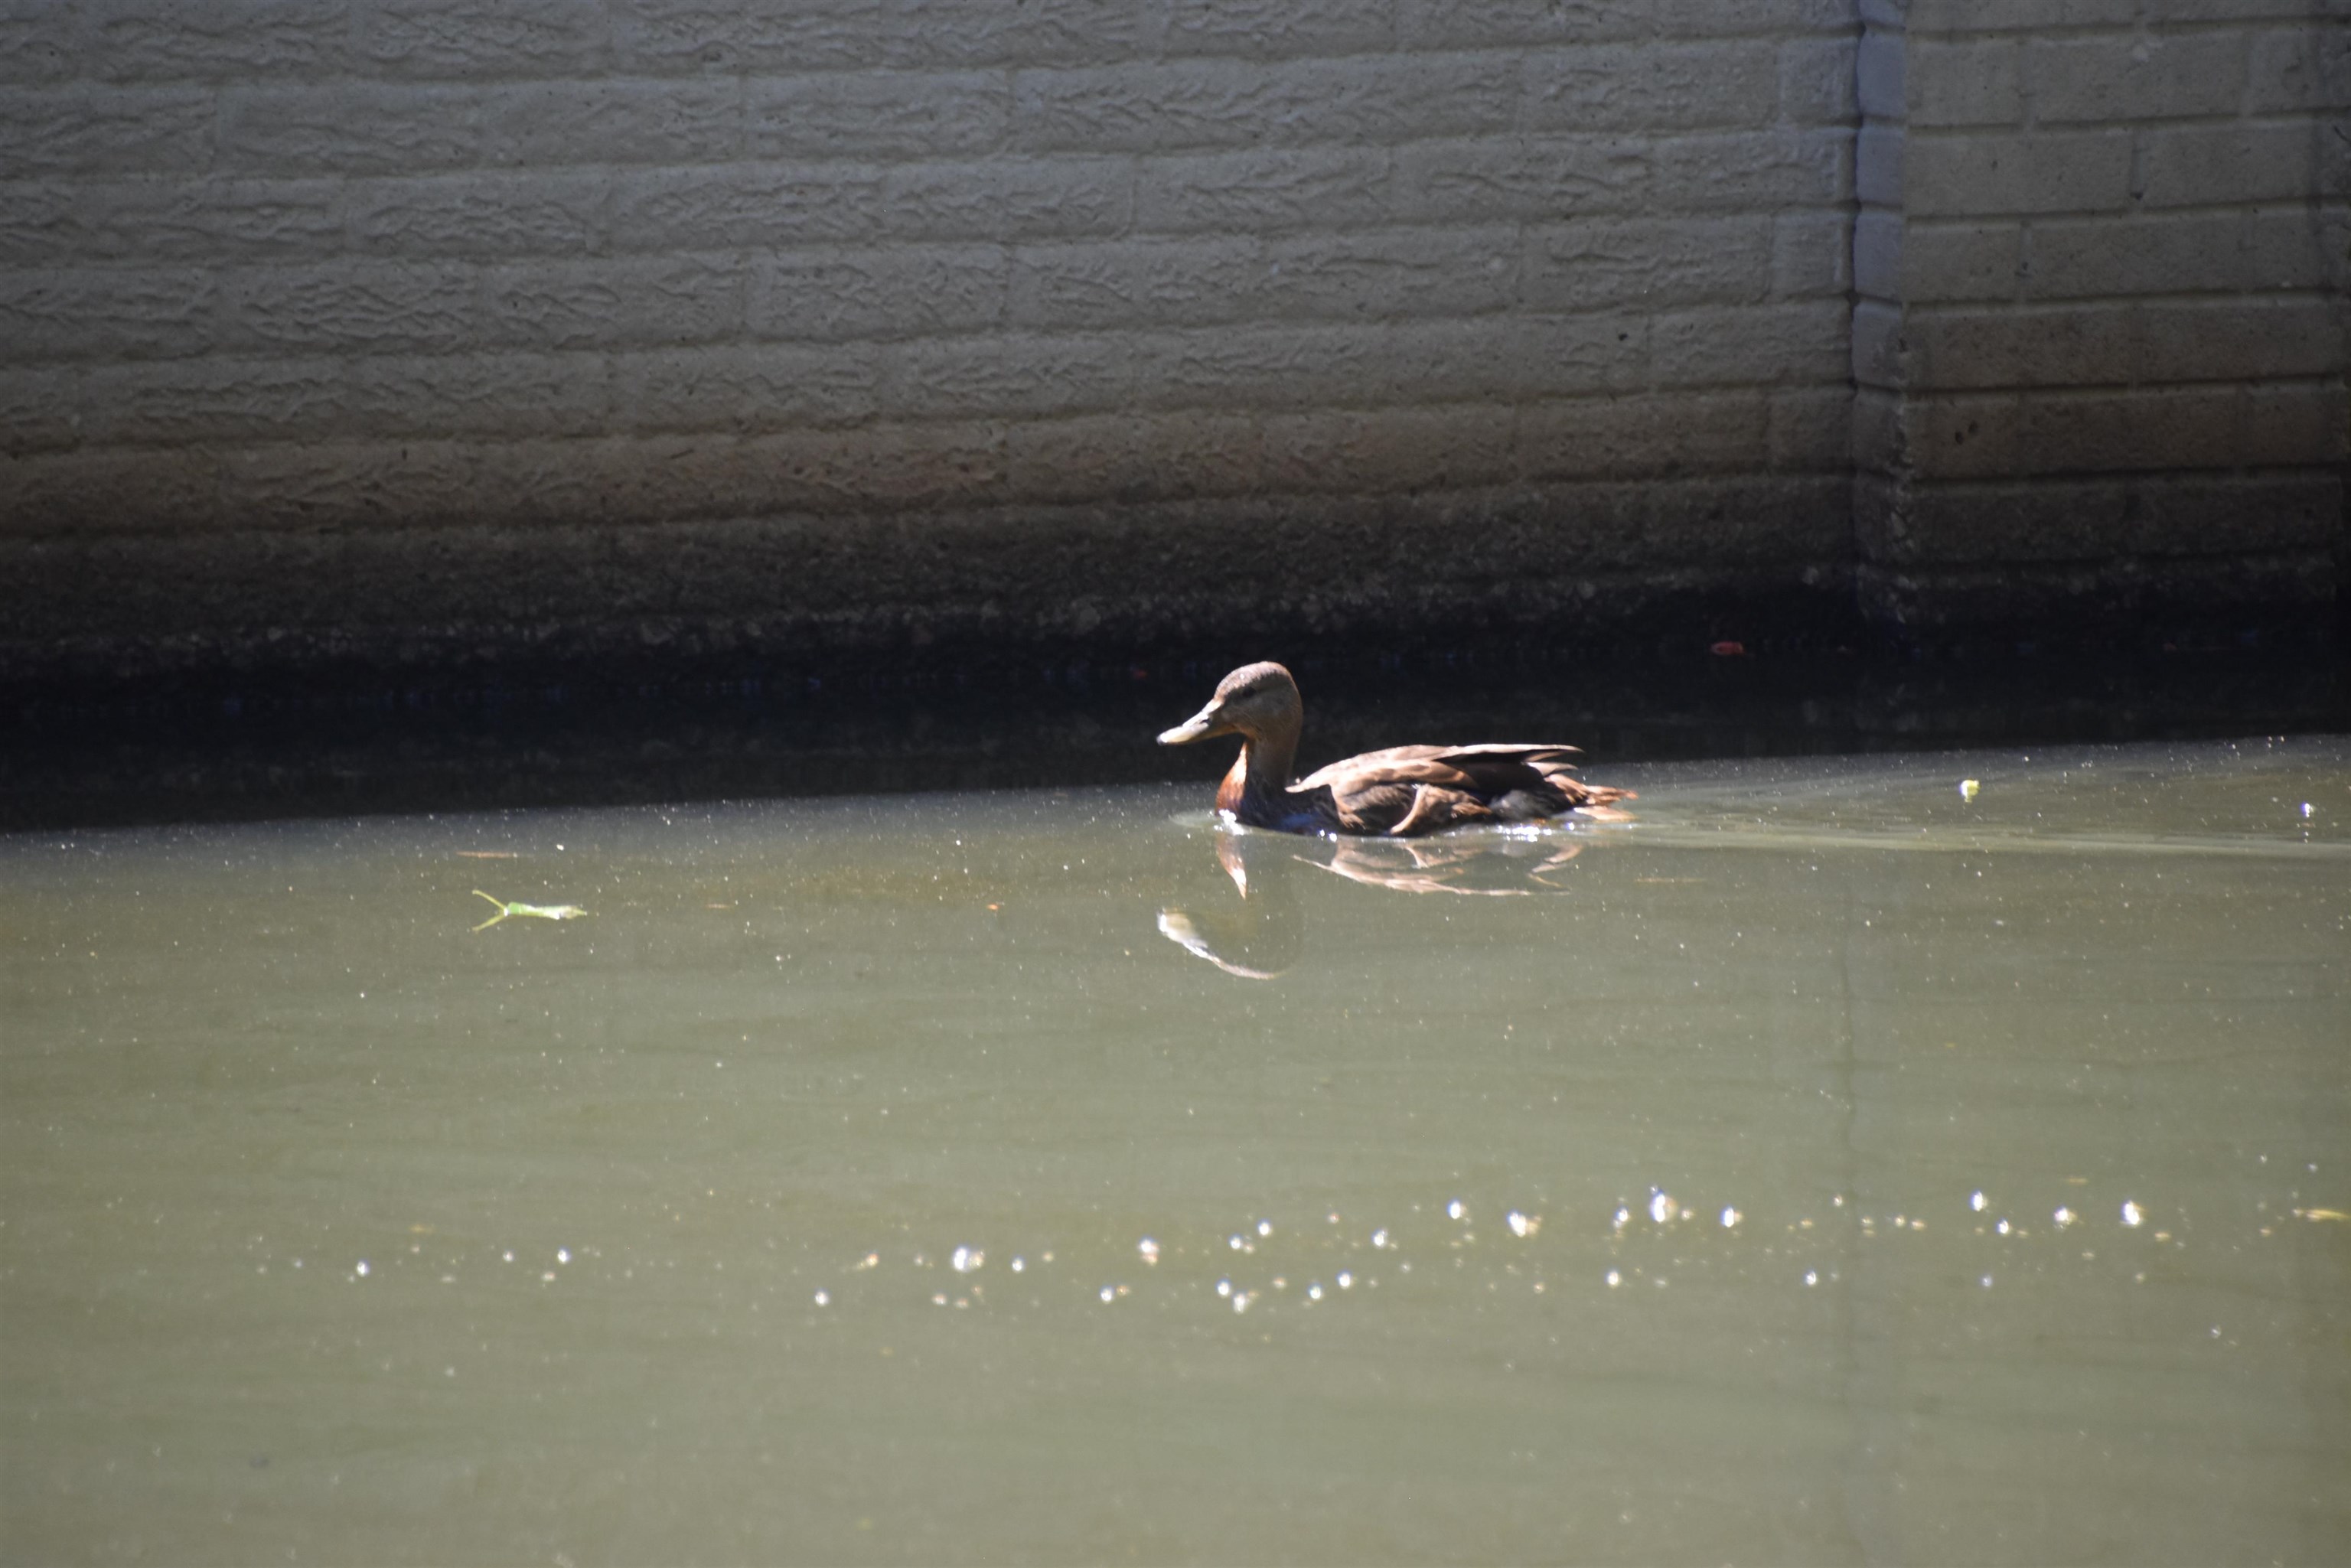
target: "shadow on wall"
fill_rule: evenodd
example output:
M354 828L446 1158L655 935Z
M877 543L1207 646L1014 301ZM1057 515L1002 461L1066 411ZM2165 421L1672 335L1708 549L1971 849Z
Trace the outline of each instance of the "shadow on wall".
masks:
M2179 651L2093 661L2017 653L1904 661L1719 641L1723 653L1606 650L1512 642L1410 653L1284 639L1231 643L1191 659L973 663L957 668L779 670L686 680L429 687L184 686L95 704L26 703L13 709L0 753L0 829L178 821L1194 779L1204 809L1228 758L1219 746L1179 757L1153 740L1235 664L1270 652L1292 665L1316 694L1300 766L1401 742L1510 732L1564 736L1585 748L1589 776L1604 783L1609 765L1657 758L1916 749L2062 738L2111 740L2351 730L2351 672L2334 653L2297 647Z

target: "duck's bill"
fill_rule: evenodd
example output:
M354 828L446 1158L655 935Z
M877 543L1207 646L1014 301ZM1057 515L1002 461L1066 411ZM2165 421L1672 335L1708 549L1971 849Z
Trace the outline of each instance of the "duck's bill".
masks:
M1157 737L1160 744L1168 745L1186 744L1228 732L1230 727L1223 723L1221 715L1216 705L1212 704L1183 724L1161 733Z

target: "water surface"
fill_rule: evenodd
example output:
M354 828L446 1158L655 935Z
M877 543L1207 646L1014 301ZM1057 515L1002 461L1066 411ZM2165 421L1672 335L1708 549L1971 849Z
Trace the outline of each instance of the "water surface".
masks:
M0 839L0 1554L13 1561L329 1562L2340 1562L2351 1553L2351 742L2323 739L1594 768L1642 793L1632 822L1396 846L1227 833L1207 817L1205 785L154 829ZM587 914L498 922L476 892Z

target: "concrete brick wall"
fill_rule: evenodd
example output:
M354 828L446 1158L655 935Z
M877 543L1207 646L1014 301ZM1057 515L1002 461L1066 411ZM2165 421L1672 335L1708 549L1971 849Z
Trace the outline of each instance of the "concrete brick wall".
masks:
M209 624L321 637L401 617L478 643L510 621L817 623L883 639L977 625L1175 631L1267 612L1341 620L1410 590L1430 614L1473 602L1538 619L1609 589L1733 590L1836 570L1842 548L1854 20L1848 0L1680 0L1607 5L1488 0L614 0L36 2L0 8L1 549L40 591L6 595L5 632L18 648L127 621L197 638ZM1191 580L1090 542L1130 536L1105 506L1183 544ZM519 559L516 538L637 563L625 586ZM340 569L287 592L284 562L326 540ZM454 560L504 577L505 594L466 591ZM751 573L686 540L734 538Z
M2320 127L2342 99L2341 41L2310 7L2234 0L2210 24L2183 1L1571 0L0 0L0 662L491 656L511 643L901 645L945 635L1191 637L1235 627L1596 618L1648 603L1841 596L1858 560L1893 605L1896 569L2048 552L1978 521L1930 528L1928 502L2072 475L2243 468L2304 509L2283 548L2308 555L2340 516L2341 395L2339 152ZM2065 549L2141 549L2112 527Z
M2337 0L1865 0L1858 67L1855 376L1856 528L1864 596L1875 612L1903 624L2023 622L2057 612L2331 601L2340 574L2346 443L2345 282L2351 274L2351 10Z

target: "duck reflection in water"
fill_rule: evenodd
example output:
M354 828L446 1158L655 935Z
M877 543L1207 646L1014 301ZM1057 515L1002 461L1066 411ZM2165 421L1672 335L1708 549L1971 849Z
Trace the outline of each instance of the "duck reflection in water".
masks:
M1581 854L1584 846L1560 831L1475 831L1437 839L1396 840L1331 839L1301 847L1295 837L1219 825L1214 831L1217 859L1240 895L1238 904L1162 908L1156 921L1162 935L1231 975L1252 979L1272 979L1295 966L1303 953L1306 920L1291 881L1301 864L1393 892L1495 897L1531 897L1543 889L1563 894L1568 888L1552 876Z
M1469 896L1531 896L1536 889L1519 885L1489 885L1498 871L1513 883L1524 881L1563 893L1565 886L1544 874L1560 870L1582 852L1583 846L1558 833L1539 836L1511 831L1406 841L1347 839L1333 840L1328 861L1301 854L1296 858L1353 881L1404 893L1437 893Z
M1161 909L1156 923L1162 935L1228 973L1249 979L1271 979L1295 966L1303 949L1305 922L1290 879L1295 843L1272 835L1215 829L1217 859L1239 894L1239 904L1189 909L1173 906Z

